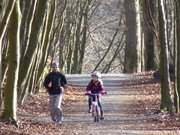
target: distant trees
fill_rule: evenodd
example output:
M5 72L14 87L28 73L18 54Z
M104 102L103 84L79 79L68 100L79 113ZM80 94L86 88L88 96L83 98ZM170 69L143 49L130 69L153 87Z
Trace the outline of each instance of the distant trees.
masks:
M169 112L173 112L174 110L174 105L177 113L178 112L179 112L180 99L179 94L180 94L179 89L179 69L180 71L179 62L179 14L180 16L179 7L179 1L173 0L175 1L166 0L168 1L162 0L158 0L158 6L155 8L159 10L152 10L157 12L159 17L157 21L154 20L150 25L155 37L156 37L157 42L155 42L158 49L160 53L159 58L159 67L161 82L161 107L160 105L161 110L165 110ZM144 0L145 3L147 8L148 4L150 9L154 8L150 5L151 4L150 0ZM175 76L174 89L171 88L173 88L170 81L170 75L172 80L174 80L174 76ZM149 15L157 14L151 11ZM172 94L174 98L174 103L172 100Z
M143 28L144 38L143 36L145 50L144 51L145 66L145 70L149 71L150 70L155 70L157 69L159 65L158 66L159 61L158 50L157 42L158 42L157 38L158 32L158 1L156 0L143 0L141 1L142 11L142 16Z
M80 0L75 0L73 1L67 0L65 5L65 9L61 19L62 19L63 24L61 24L61 31L58 35L56 45L55 43L55 48L59 48L59 62L61 66L60 69L67 73L81 73L82 71L83 62L84 58L85 50L87 44L88 34L88 21L91 3L95 0L86 0L88 1ZM56 52L57 54L57 50L53 50Z
M140 16L141 22L141 33L140 38L142 42L141 47L139 46L135 51L135 47L137 47L138 42L136 42L137 33L135 32L137 27L140 23L136 21L135 17L137 17L139 13L135 10L140 5L136 5L137 0L128 0L124 1L126 14L126 21L127 31L126 35L127 39L126 40L126 51L124 68L126 72L136 72L139 70L134 70L134 63L140 63L136 61L137 55L137 50L142 50L139 54L141 58L141 70L156 70L160 73L161 83L161 104L160 109L170 112L174 112L174 104L177 112L179 112L180 103L179 90L180 71L179 62L179 31L179 16L180 14L179 9L180 5L178 0L171 1L169 0L159 0L155 1L149 0L145 0L139 1L141 5L141 12ZM171 84L170 78L175 81L174 90ZM174 98L174 103L172 100L172 94ZM129 24L127 23L129 18ZM132 37L129 40L128 37ZM129 33L128 31L132 29Z
M84 56L87 36L88 30L88 18L89 6L91 2L91 0L86 0L88 1L81 1L78 6L77 9L78 19L76 23L76 30L74 34L75 34L75 40L74 47L75 45L73 56L73 62L71 70L71 73L81 73L82 71L83 58Z
M143 47L142 40L141 42L142 37L141 32L142 34L142 28L140 10L140 1L138 0L125 0L124 3L125 10L126 26L126 40L125 57L124 68L124 72L129 73L137 72L141 72L142 70L143 63L142 62L142 52L144 48Z

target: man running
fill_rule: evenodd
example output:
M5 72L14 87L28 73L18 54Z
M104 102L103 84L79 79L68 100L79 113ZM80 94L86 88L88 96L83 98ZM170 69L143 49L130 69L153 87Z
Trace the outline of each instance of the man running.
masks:
M65 75L63 75L60 71L59 73L58 65L57 63L53 63L51 66L52 68L52 72L51 72L45 77L44 84L45 88L46 88L50 98L50 106L51 116L52 120L56 123L62 124L63 116L63 114L61 106L62 101L63 97L64 90L67 86L67 81Z

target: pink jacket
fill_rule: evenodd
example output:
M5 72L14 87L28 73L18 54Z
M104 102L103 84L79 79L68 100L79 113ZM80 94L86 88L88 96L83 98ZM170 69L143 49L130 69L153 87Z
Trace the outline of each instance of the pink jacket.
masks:
M105 93L105 91L102 81L98 80L99 81L95 82L92 80L91 80L86 89L86 91L92 91L90 92L94 94L97 93Z

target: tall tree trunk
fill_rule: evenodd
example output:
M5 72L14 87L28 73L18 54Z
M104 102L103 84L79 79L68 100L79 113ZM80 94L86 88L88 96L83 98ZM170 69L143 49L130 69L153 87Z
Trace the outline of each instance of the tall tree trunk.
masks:
M5 14L0 24L0 48L2 48L2 39L4 36L5 30L6 32L7 25L9 21L12 11L13 11L16 0L10 0L8 3L7 10L6 8Z
M2 92L3 94L2 85L2 65L1 56L0 57L0 109L2 109L2 105L3 101L2 102L3 98L3 96ZM0 54L1 55L1 51Z
M177 47L177 19L176 14L177 6L175 9L175 19L173 20L174 22L174 66L175 64L174 68L175 74L174 89L174 103L177 114L178 113L180 108L179 107L179 96L177 88L177 70L178 72L177 65L177 58L178 60L177 55L177 50L178 52Z
M53 26L55 17L56 9L56 0L53 0L52 3L49 14L48 24L47 31L43 47L41 54L42 52L40 59L38 69L37 80L38 82L43 72L45 64L46 64L47 57L49 56L49 49L51 49L50 47L51 43L50 43L52 35Z
M143 0L143 6L142 4L143 9L144 27L144 34L145 52L145 70L156 70L158 67L158 58L157 43L157 39L155 34L156 28L157 27L155 23L156 20L157 22L157 5L157 1L155 0Z
M68 45L68 55L66 63L67 61L67 72L68 74L71 73L72 65L72 60L73 52L73 48L72 43L73 45L72 41L73 43L73 39L70 39L71 31L72 33L72 27L74 26L71 26L69 30L68 28L68 33L69 37L68 35L69 39L67 42L69 43L67 43Z
M80 40L81 32L81 28L83 17L83 13L82 9L81 4L77 5L79 6L78 8L79 12L78 15L79 13L78 20L76 28L77 26L76 30L75 35L75 46L73 58L73 62L72 69L71 73L76 74L74 73L78 73L79 62L80 52L79 53L80 47Z
M37 4L37 10L36 10L34 19L32 25L32 30L31 34L27 51L25 55L25 58L24 56L22 60L21 58L20 69L19 78L18 82L18 86L20 91L25 89L25 85L28 78L28 77L31 67L32 60L34 59L36 50L38 48L39 42L39 38L41 30L43 24L47 9L48 9L49 4L49 0L39 0Z
M1 82L0 87L0 109L3 110L3 92L4 88L3 90L4 87L7 70L8 68L7 69L7 64L6 60L7 62L7 56L8 50L9 46L8 48L9 44L7 34L6 35L4 38L6 40L3 40L3 46L4 46L2 50L2 53L0 53L0 57L2 57L0 67L0 84Z
M126 43L125 54L124 71L125 72L131 73L136 72L140 72L141 70L141 28L140 5L140 1L138 0L125 0L124 3L125 8L126 22L126 29L127 27L126 36Z
M180 110L180 2L179 0L175 0L176 10L176 36L177 34L176 38L177 42L175 43L176 45L176 63L175 61L176 65L175 63L176 67L176 73L175 77L176 75L175 81L176 85L175 89L176 87L175 93L176 93L175 97L176 95L176 111L179 112Z
M80 49L79 65L79 67L78 69L80 70L77 72L82 73L83 63L85 52L87 41L88 24L88 20L89 6L91 2L91 0L87 0L85 6L83 18L83 24L82 35L82 39Z
M2 117L9 120L13 120L16 121L17 119L16 113L17 105L17 86L19 69L20 59L20 28L21 18L20 5L19 0L16 0L15 6L12 13L8 29L9 44L8 57L8 68L7 79L4 92L4 98L5 96L4 103L4 108Z
M160 67L161 85L161 107L160 105L161 110L164 110L169 112L173 112L173 106L171 96L170 94L171 88L170 76L169 71L169 63L168 52L167 35L166 17L165 6L165 1L163 0L159 0L159 34L160 52Z
M30 7L28 11L29 11L27 15L27 13L25 13L27 17L23 18L26 20L24 20L24 24L21 25L21 31L24 31L22 32L21 33L21 60L24 57L27 51L29 44L30 37L32 28L32 24L34 19L35 12L37 9L37 1L39 0L30 0L32 1ZM28 3L29 4L28 2L27 4L25 5L29 7ZM26 6L25 8L27 8ZM24 27L26 28L23 28Z

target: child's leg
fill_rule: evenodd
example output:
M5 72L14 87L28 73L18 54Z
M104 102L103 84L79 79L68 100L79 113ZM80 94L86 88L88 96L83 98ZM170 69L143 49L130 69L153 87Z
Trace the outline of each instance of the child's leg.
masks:
M100 98L98 98L98 104L100 108L101 117L103 117L103 111L101 103Z
M89 110L90 112L92 104L92 100L91 96L88 96L88 100Z

